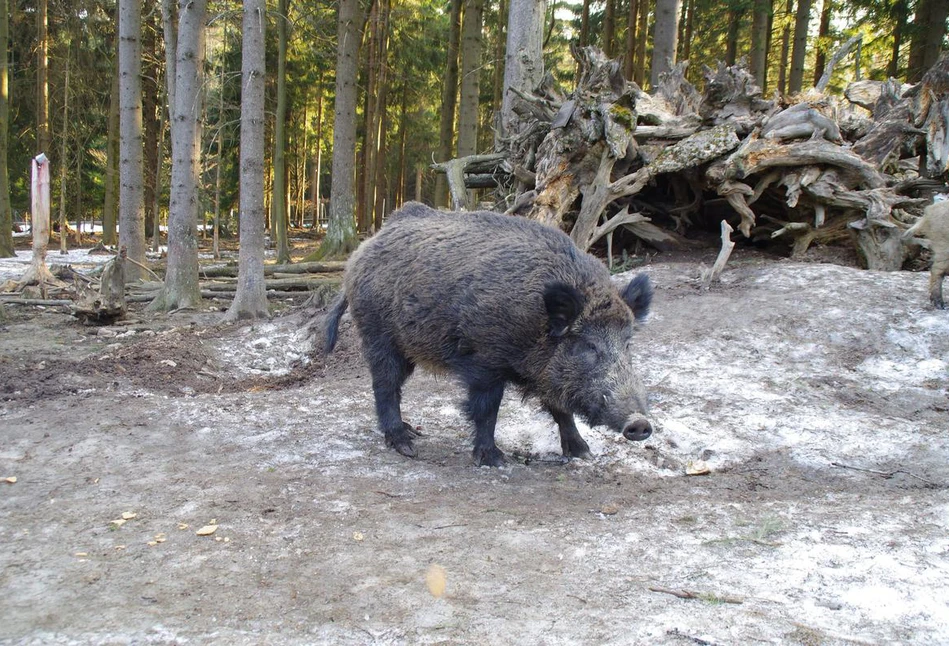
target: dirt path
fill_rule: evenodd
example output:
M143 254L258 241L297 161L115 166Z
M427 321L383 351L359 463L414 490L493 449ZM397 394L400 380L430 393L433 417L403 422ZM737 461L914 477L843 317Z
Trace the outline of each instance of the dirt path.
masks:
M289 370L306 352L308 335L298 314L250 328L210 327L211 312L134 327L131 336L96 336L59 313L9 312L0 341L0 478L16 476L15 484L0 483L0 643L18 644L825 644L949 644L949 314L925 308L925 274L873 274L848 268L736 258L722 284L706 294L695 288L695 264L658 263L647 268L658 288L652 318L640 334L644 378L650 387L657 432L646 444L632 444L603 429L581 426L596 459L560 464L554 424L514 396L505 400L499 422L499 445L513 458L503 470L471 467L467 425L457 404L462 391L449 379L417 375L404 394L406 417L423 432L416 461L389 452L373 428L371 389L348 322L335 355ZM445 594L435 598L425 583L432 564L445 570ZM708 476L685 476L687 464L700 459L710 467ZM119 527L110 524L125 512L136 514ZM195 535L214 519L214 535Z

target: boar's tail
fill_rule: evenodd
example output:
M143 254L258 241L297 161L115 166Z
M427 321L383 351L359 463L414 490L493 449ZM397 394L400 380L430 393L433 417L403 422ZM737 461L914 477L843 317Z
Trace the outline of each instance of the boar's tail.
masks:
M330 353L334 349L338 336L339 323L348 306L348 301L346 300L345 293L341 293L332 306L327 315L325 326L325 343L324 350L326 354Z

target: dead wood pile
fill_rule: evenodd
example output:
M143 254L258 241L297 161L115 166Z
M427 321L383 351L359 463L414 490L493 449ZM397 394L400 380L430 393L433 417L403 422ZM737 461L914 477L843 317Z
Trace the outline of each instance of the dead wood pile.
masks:
M607 59L597 48L574 48L580 79L572 94L561 94L549 76L531 95L519 94L516 102L519 124L511 136L499 142L494 154L452 160L435 166L448 175L454 206L469 209L467 189L495 186L503 209L564 229L585 250L605 236L609 242L619 229L661 249L686 244L700 233L718 232L722 220L732 223L744 238L756 241L787 239L794 257L803 254L812 243L852 242L870 269L899 270L910 248L899 239L937 192L945 191L949 161L949 56L944 56L916 86L902 86L897 80L851 82L842 98L826 93L834 66L857 43L853 39L832 58L818 86L788 100L765 97L743 65L705 68L703 93L685 79L686 63L678 64L649 95L623 77L621 62Z

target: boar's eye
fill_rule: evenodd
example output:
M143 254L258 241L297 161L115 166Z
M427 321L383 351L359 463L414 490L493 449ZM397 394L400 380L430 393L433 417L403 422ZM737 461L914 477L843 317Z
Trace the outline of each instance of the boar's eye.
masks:
M574 345L574 352L582 360L592 363L596 362L602 353L601 349L593 342L583 338L579 338Z

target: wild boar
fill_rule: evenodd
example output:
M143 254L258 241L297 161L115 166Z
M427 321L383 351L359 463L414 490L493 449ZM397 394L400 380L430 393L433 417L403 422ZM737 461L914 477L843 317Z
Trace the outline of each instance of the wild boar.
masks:
M930 274L930 300L937 309L945 309L942 287L944 277L949 274L949 201L941 201L930 205L925 208L923 215L914 225L903 234L904 239L918 236L927 237L932 254L932 262Z
M638 275L619 291L601 261L577 248L568 236L558 230L518 217L487 212L443 213L418 203L408 203L352 255L346 267L343 293L332 306L326 320L326 351L334 349L341 317L349 306L371 374L378 422L389 446L405 456L416 457L413 427L403 421L400 407L402 386L417 365L456 375L468 389L465 411L474 426L474 463L499 467L506 460L495 443L495 428L502 396L510 383L526 397L536 398L557 423L564 457L590 457L589 446L579 434L573 416L578 414L592 425L606 425L632 440L645 440L653 430L644 416L647 411L646 393L637 369L634 327L647 315L653 292L647 275Z

